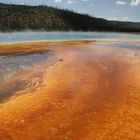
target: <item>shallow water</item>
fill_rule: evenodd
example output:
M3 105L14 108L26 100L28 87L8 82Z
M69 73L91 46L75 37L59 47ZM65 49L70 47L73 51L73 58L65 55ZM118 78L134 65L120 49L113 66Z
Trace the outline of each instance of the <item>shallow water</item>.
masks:
M140 118L140 54L140 41L134 42L113 42L76 41L70 42L28 43L15 45L15 44L3 46L0 47L0 51L1 57L0 62L0 70L4 70L3 77L5 74L6 80L1 80L0 89L0 139L13 140L51 140L55 139L62 140L94 140L113 140L115 139L120 140L139 139L140 125L139 126ZM13 75L7 78L7 75L13 71L15 72ZM39 53L42 49L44 53ZM5 71L8 67L9 71Z
M24 54L20 53L22 54L16 54L10 55L0 56L0 84L3 81L7 80L13 76L13 75L19 71L24 70L30 69L32 66L38 63L43 61L44 60L48 59L49 56L52 55L51 52L46 52L42 53L36 53Z

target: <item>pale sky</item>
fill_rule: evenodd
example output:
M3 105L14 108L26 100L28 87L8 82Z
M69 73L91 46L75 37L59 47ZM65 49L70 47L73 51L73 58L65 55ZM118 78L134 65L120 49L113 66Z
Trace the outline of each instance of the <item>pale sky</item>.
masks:
M133 21L137 21L140 22L140 0L0 0L1 3L8 3L23 4L38 5L42 4L52 6L56 6L59 8L73 9L73 10L78 12L81 13L87 13L94 16L104 18L111 20Z

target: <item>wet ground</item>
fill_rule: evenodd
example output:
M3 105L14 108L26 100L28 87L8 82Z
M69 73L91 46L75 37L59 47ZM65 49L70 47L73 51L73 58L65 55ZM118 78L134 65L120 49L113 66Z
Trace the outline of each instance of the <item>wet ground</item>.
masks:
M140 42L122 41L111 42L77 41L65 41L67 42L33 43L25 43L0 46L0 140L80 140L140 140Z

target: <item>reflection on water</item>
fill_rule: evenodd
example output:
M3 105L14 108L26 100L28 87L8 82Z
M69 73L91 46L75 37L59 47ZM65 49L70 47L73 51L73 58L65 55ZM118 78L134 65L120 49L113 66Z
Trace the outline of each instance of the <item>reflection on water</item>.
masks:
M12 55L0 56L0 82L4 81L8 79L20 70L23 70L31 68L33 65L47 59L51 54L51 52L46 52L48 53L44 52L46 53L39 53L23 54L18 54Z
M126 42L117 42L115 43L107 43L107 45L111 45L110 46L124 48L134 50L139 50L140 49L140 45L136 44L134 44Z
M136 44L125 42L98 42L97 44L108 46L117 47L129 49L134 50L139 50L140 48L140 44Z

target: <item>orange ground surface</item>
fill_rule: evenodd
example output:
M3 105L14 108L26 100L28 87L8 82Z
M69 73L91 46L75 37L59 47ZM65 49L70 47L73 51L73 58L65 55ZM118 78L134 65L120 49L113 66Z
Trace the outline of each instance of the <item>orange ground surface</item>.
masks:
M28 70L20 71L8 80L0 84L0 97L5 94L12 95L10 98L3 99L0 104L0 140L140 140L140 49L132 49L120 47L114 47L107 45L101 45L95 42L82 41L84 42L70 42L48 43L33 43L2 46L0 48L0 54L31 53L49 51L53 52L53 55L48 58L48 59L34 65ZM138 41L136 44L140 44Z

